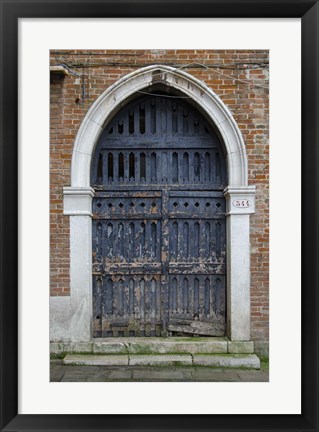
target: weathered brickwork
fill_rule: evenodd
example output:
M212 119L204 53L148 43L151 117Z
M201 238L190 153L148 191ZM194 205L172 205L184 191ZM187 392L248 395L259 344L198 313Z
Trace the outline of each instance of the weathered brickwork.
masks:
M251 216L251 336L254 341L268 341L269 298L268 294L269 258L269 228L268 197L269 167L269 135L268 64L268 51L259 50L255 51L177 50L125 51L57 51L51 51L51 65L66 64L70 70L70 74L66 76L51 72L51 133L50 166L51 217L50 221L51 235L51 296L69 296L69 218L63 215L63 203L62 188L70 185L70 170L73 146L77 131L85 115L92 104L109 86L125 75L142 67L153 64L164 64L180 68L207 84L223 101L231 111L242 133L245 142L248 158L249 184L256 185L256 213Z

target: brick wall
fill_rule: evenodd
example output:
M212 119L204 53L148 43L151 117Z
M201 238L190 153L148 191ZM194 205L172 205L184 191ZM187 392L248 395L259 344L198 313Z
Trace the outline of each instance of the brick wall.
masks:
M164 64L176 67L185 66L183 70L206 83L223 101L231 111L243 135L248 157L249 184L256 185L256 212L251 218L251 333L253 341L268 341L268 308L269 222L268 206L269 150L268 138L269 130L268 71L269 51L259 50L252 51L190 50L166 50L130 51L51 51L51 65L64 64L77 73L84 74L84 79L73 75L64 76L55 73L51 73L51 120L50 175L51 211L50 226L51 248L51 295L58 296L69 295L69 218L63 215L63 203L62 188L70 185L70 168L74 141L80 124L91 105L105 89L123 76L139 68L154 64Z

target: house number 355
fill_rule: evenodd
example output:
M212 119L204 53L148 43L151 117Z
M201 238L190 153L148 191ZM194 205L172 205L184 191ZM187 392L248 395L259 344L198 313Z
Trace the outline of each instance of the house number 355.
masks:
M239 208L249 208L251 206L251 202L248 200L237 200L233 201L233 206Z

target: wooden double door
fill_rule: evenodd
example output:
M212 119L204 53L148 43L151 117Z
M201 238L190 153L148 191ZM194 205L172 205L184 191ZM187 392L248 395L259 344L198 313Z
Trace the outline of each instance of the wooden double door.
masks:
M219 138L201 115L192 107L181 100L168 98L164 95L159 94L138 99L122 109L105 128L96 149L91 172L91 183L94 188L92 244L93 248L93 337L192 335L207 335L222 336L225 332L225 287L226 257L225 204L223 192L226 180L226 169Z

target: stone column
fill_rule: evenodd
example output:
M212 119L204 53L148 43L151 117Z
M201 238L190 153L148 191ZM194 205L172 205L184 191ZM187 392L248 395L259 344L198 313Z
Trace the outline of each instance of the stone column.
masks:
M232 187L230 186L223 191L226 198L227 253L227 335L231 341L250 341L250 248L249 215L255 212L255 186Z
M94 190L90 187L64 187L64 214L70 216L70 319L70 340L76 342L86 342L92 340L92 201L94 194Z

